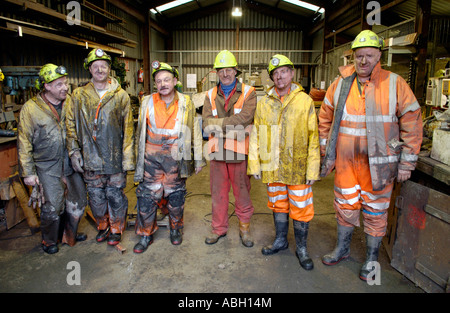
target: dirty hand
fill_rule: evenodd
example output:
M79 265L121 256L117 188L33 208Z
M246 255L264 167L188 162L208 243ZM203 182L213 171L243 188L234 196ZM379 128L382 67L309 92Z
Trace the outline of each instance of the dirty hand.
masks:
M195 174L198 174L202 169L202 167L196 167L195 170Z
M222 127L218 126L220 125L210 124L204 128L204 133L207 135L214 135L215 137L219 137L221 136L223 132Z
M45 203L44 193L43 189L42 184L35 184L33 188L28 202L28 206L31 207L36 208L36 203L40 208L41 206L41 205Z
M398 171L397 180L399 182L403 182L407 180L411 177L411 171L409 170L403 170L399 169Z
M70 158L71 160L72 165L73 169L77 172L83 173L84 172L83 167L82 169L84 163L80 152L79 151L75 151Z
M38 184L39 184L39 180L38 176L34 175L29 175L31 176L28 176L24 178L24 182L25 184L30 186L34 186Z

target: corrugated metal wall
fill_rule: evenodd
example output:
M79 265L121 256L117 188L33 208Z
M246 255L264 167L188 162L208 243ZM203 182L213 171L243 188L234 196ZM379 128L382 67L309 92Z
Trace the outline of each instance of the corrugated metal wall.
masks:
M261 14L257 12L244 9L242 17L238 20L231 17L231 10L224 11L207 17L193 20L180 26L172 32L173 51L162 51L156 48L152 41L152 59L157 56L166 62L178 67L184 87L187 74L196 74L198 81L209 81L209 72L213 70L214 59L218 52L224 49L232 51L238 60L239 69L243 71L243 77L248 74L249 70L260 72L265 69L272 55L278 53L287 54L295 64L311 62L311 52L298 52L303 48L302 33L296 25L288 24L285 21ZM296 81L302 81L301 72L297 70ZM183 89L188 92L193 92L195 89ZM259 50L267 50L265 52Z

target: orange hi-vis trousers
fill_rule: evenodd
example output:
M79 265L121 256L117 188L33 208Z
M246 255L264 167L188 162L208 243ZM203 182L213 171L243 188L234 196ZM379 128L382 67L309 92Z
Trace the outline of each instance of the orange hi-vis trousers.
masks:
M268 207L275 213L289 213L289 216L294 220L305 222L309 222L314 216L313 196L311 185L301 184L303 185L288 185L281 183L269 183L267 187L268 199Z
M386 186L383 190L375 191L373 189L368 156L368 145L366 129L364 89L362 89L362 95L360 95L357 84L357 80L355 80L352 86L345 106L343 115L339 130L337 145L335 169L334 193L335 195L334 206L338 223L344 226L360 226L359 220L361 208L362 208L364 231L371 236L384 236L386 232L387 220L387 210L388 210L393 187L393 183Z

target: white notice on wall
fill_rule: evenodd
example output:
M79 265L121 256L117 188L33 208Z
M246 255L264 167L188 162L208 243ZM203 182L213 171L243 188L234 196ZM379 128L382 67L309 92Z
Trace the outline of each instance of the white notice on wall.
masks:
M323 90L325 89L325 81L321 81L320 84L320 89Z
M187 74L187 81L186 88L195 88L193 89L197 88L196 81L197 81L196 78L196 74Z

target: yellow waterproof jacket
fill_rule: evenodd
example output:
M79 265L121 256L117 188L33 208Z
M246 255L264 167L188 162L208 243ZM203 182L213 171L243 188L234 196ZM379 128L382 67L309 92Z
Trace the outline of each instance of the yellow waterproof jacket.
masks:
M42 99L41 94L39 94L26 102L20 112L20 119L18 127L18 153L21 176L25 177L45 172L46 174L59 177L63 175L63 170L65 176L70 175L73 171L69 165L67 151L65 147L65 128L64 126L67 106L64 102L59 119L55 116L47 103ZM71 97L68 94L66 101Z
M174 129L177 138L176 143L177 151L171 151L172 156L178 162L181 178L187 178L193 174L195 168L206 166L206 161L202 153L202 135L200 125L200 118L195 118L195 107L189 96L183 94L176 91L178 102L178 112L181 118L178 129ZM153 110L153 94L143 98L139 113L138 124L136 132L136 145L135 143L137 161L136 162L136 168L134 178L134 182L142 182L144 178L145 150L147 130L147 110ZM164 134L165 130L159 129Z
M109 89L101 100L92 82L74 90L71 99L67 101L67 114L66 118L67 136L67 147L70 156L75 150L81 150L85 170L98 172L102 174L113 174L121 172L134 170L135 165L134 136L134 124L130 100L127 93L114 78L110 77ZM96 131L94 133L95 116L97 115Z
M317 119L312 98L305 93L301 85L293 83L289 94L285 96L283 103L278 97L273 86L258 103L255 114L254 125L250 138L248 169L247 174L252 175L261 173L262 183L270 183L277 182L292 185L306 184L306 180L319 180L320 157L319 142Z

